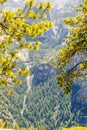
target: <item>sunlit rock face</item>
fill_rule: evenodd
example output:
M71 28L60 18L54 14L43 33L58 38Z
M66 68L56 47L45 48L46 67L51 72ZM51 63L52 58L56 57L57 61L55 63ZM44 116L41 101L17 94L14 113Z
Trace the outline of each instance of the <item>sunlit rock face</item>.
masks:
M29 50L27 49L22 49L18 55L19 59L22 61L26 62L28 60L29 54Z

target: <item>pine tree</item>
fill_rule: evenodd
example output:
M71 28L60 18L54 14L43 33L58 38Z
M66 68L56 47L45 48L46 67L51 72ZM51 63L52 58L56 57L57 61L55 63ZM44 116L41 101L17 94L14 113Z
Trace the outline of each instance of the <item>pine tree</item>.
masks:
M4 126L4 128L8 128L8 121L6 119Z
M15 84L20 85L22 82L19 77L28 75L31 72L26 68L17 67L17 62L20 60L18 55L19 55L22 49L28 49L29 51L34 50L38 50L40 45L40 41L36 40L35 42L35 38L36 38L43 35L44 33L45 32L49 30L53 25L51 21L46 20L46 15L49 10L50 12L51 7L52 7L51 3L47 2L46 3L42 2L39 2L38 4L33 0L28 0L24 2L25 6L26 7L16 9L15 11L5 10L0 10L0 86L5 86L10 84L14 85ZM6 0L0 0L0 3L3 7L7 0ZM32 45L31 40L29 41L26 40L26 37L28 37L34 41Z
M65 19L64 21L69 27L69 33L66 37L65 43L67 44L62 48L59 50L58 55L58 59L56 63L56 65L59 69L60 67L60 71L57 75L58 85L64 89L64 93L66 94L70 92L71 90L72 84L73 84L75 80L80 80L85 82L85 81L87 77L87 45L87 0L83 0L83 2L84 3L80 4L80 7L76 9L78 13L77 13L76 17L72 18L72 17ZM75 57L79 57L80 59L80 61L79 62L75 62Z
M14 130L19 130L19 125L17 124L14 125Z

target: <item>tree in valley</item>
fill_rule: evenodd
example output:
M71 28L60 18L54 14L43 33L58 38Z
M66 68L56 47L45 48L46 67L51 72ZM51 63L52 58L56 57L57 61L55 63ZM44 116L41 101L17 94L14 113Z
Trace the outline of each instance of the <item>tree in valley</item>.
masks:
M52 22L48 20L46 20L47 12L50 11L51 7L52 7L51 3L47 2L46 3L42 2L37 3L33 0L28 0L26 1L25 2L23 8L19 8L14 11L9 10L5 10L1 9L0 12L0 86L5 86L10 84L14 85L15 84L20 85L22 82L19 77L28 75L30 73L28 69L24 67L24 68L19 67L17 66L17 62L20 60L19 57L20 52L24 49L28 49L29 51L34 50L38 50L40 45L40 41L34 39L36 38L40 36L41 36L53 26ZM7 0L1 0L0 3L3 7L5 3L6 5ZM31 41L27 41L26 38L27 36L30 40ZM34 42L31 42L32 41Z
M58 59L56 63L56 67L60 68L60 72L57 75L57 81L58 85L64 89L64 93L66 94L70 92L71 90L72 85L75 81L76 80L80 80L85 82L87 79L87 0L83 0L82 4L80 4L80 7L76 9L78 13L77 13L76 17L72 18L72 17L65 19L64 22L68 25L69 29L69 32L67 36L66 37L65 44L66 42L65 46L60 49L58 53ZM75 58L76 58L80 59L76 61Z

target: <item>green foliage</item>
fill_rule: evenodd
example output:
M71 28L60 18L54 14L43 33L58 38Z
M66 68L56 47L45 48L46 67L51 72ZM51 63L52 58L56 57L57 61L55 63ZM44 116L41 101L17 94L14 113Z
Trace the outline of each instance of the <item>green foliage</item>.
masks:
M4 126L4 128L8 128L8 121L6 119Z
M14 130L19 130L19 128L18 124L15 124L14 126Z
M0 4L2 5L6 2L8 1L6 0L0 0Z
M44 20L42 19L41 21L41 18L45 18L46 12L50 10L51 9L51 5L49 2L45 3L42 4L42 7L43 8L39 8L41 5L41 3L38 3L38 7L37 4L34 0L27 0L25 3L25 7L23 8L18 8L15 12L8 10L1 10L0 13L0 38L1 36L0 43L0 82L0 86L5 86L10 84L14 85L15 84L20 85L22 82L19 77L21 76L25 76L31 73L29 71L26 67L24 68L20 68L20 65L18 68L17 64L19 61L20 60L19 55L22 49L35 50L37 51L38 50L40 45L40 41L35 41L34 39L37 37L41 36L53 26L52 22L45 19ZM34 40L34 43L31 42L26 40L25 36L30 38ZM7 1L5 0L1 0L0 3L1 4L3 4ZM36 8L36 11L33 9Z
M12 128L12 126L8 120L3 121L3 120L0 119L0 128Z
M68 24L69 28L69 33L66 38L65 43L66 41L66 45L63 48L59 50L58 55L58 59L56 63L56 67L60 68L60 72L57 75L58 82L57 82L59 86L63 88L65 94L69 93L71 91L71 87L72 83L76 80L80 80L82 81L86 80L87 76L87 72L86 74L87 68L87 57L86 59L87 53L87 0L83 0L83 2L77 10L78 12L75 18L68 18L63 21L67 24ZM79 62L75 62L75 57L79 57L80 59L80 61Z

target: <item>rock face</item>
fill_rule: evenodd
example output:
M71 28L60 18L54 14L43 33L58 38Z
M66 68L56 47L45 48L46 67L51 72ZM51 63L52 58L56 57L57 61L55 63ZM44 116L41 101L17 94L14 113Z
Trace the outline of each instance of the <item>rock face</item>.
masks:
M43 83L48 80L51 76L55 75L58 70L59 69L55 69L53 68L48 64L40 64L42 65L35 66L31 68L30 69L33 75L33 78L32 83L35 87L36 86L41 83Z

